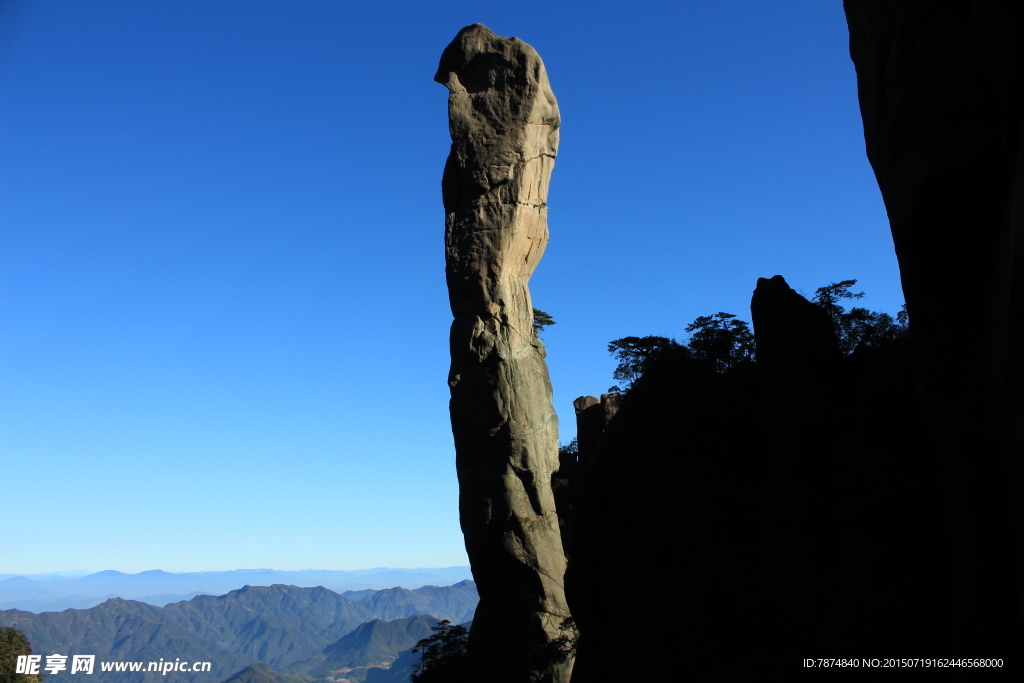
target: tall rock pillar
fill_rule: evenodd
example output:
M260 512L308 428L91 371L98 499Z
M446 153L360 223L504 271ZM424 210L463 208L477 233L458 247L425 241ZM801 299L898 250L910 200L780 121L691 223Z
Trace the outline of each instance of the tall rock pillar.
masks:
M563 588L565 561L550 480L558 465L558 429L543 345L532 329L532 304L527 284L548 243L546 194L558 144L559 110L537 51L516 38L499 38L481 24L463 28L442 55L435 80L449 88L449 123L452 145L441 184L446 217L445 245L447 286L454 320L451 329L450 409L460 489L460 517L466 545L480 597L469 640L470 683L568 682L572 661L553 663L543 655L568 613Z

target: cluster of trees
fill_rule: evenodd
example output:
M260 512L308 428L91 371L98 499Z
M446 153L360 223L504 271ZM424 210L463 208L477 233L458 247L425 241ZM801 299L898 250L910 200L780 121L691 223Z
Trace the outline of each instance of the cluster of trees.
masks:
M736 315L724 312L720 312L712 315L700 316L684 329L692 334L684 344L670 338L655 336L620 338L609 343L608 350L620 362L613 372L613 378L622 384L610 387L609 392L620 392L630 389L633 384L653 363L680 358L691 358L705 362L717 372L724 373L738 366L752 362L754 358L754 338L748 322L738 319Z
M730 313L720 312L712 315L700 316L684 329L691 334L686 343L660 336L626 337L609 342L608 351L619 361L612 377L620 383L609 388L608 392L623 392L631 388L636 380L655 363L682 358L689 358L704 362L716 372L723 373L753 362L755 358L754 337L747 322ZM845 280L816 289L812 302L824 309L833 321L840 350L847 356L859 346L873 347L906 336L909 321L906 306L895 316L858 307L846 310L841 302L863 298L864 292L850 292L857 280Z
M846 280L817 289L812 301L827 311L833 321L839 346L844 355L848 355L861 345L869 347L877 346L888 340L904 338L907 333L909 318L905 303L894 318L887 313L873 312L861 307L853 307L847 312L840 302L845 299L857 300L863 297L865 292L853 293L849 289L856 284L857 280Z

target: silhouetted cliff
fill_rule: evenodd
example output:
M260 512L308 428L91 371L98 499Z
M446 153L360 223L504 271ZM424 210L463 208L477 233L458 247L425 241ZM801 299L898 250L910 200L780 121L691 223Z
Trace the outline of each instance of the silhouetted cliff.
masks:
M845 0L867 150L888 211L911 323L908 338L841 358L824 317L778 277L759 281L752 303L758 364L721 376L687 358L654 366L637 383L572 481L575 505L566 592L581 633L573 681L666 680L681 674L699 680L760 680L797 671L804 657L875 657L869 653L930 652L939 657L1003 657L1007 667L994 675L1019 673L1024 642L1024 271L1024 4L992 0ZM624 570L665 576L659 615L636 617Z
M897 341L840 358L827 315L776 278L760 280L751 305L759 362L721 375L696 360L680 358L655 365L634 385L593 450L581 463L574 483L575 513L566 591L581 634L573 681L668 680L684 672L695 680L760 680L773 673L795 675L805 656L859 657L881 652L951 652L952 568L938 463L922 421L906 343ZM660 576L657 612L638 615L630 576Z
M845 0L851 55L856 67L867 153L885 201L911 319L910 353L929 424L943 468L957 571L957 642L969 650L1021 651L1024 640L1022 586L1024 547L1024 478L1024 141L1024 4L998 0ZM957 317L969 310L967 329Z

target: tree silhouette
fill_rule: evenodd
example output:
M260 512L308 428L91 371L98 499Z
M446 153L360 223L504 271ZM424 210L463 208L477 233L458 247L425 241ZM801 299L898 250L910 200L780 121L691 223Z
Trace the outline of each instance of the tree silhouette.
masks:
M414 671L411 675L411 680L415 683L462 683L466 674L466 649L468 637L468 631L461 625L453 625L448 619L439 621L431 630L435 632L430 637L419 640L412 651L421 653L421 660L413 665Z
M629 390L635 381L655 363L673 357L689 356L689 351L674 339L656 336L628 337L615 340L608 344L608 351L620 362L613 372L613 378L623 383L621 389L618 385L610 387L609 392L620 392Z
M695 358L709 362L717 372L725 372L743 362L751 362L754 357L754 338L746 321L739 320L734 314L720 312L710 316L700 316L684 329L692 334L687 344Z
M848 290L857 283L857 279L853 279L831 284L817 289L811 301L827 311L838 329L844 310L839 301L843 299L859 299L864 296L864 292L854 293Z
M550 314L535 308L533 308L533 321L532 326L535 335L539 336L540 334L546 327L557 324Z
M886 341L901 338L907 334L909 319L905 303L895 319L887 313L874 312L862 307L854 307L848 312L839 302L843 299L858 299L864 296L863 292L854 293L849 290L858 281L854 279L831 284L817 289L812 302L826 310L833 322L839 348L844 355L849 355L860 345L875 347Z

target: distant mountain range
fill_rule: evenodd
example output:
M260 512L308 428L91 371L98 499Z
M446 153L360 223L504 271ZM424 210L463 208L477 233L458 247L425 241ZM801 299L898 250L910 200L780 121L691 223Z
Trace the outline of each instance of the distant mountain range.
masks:
M465 580L448 587L425 586L415 590L393 588L377 591L363 590L340 594L322 587L315 588L280 585L265 587L246 586L221 596L201 596L162 607L116 598L89 609L37 614L16 610L0 611L0 625L22 629L36 654L96 654L95 680L122 683L146 683L184 681L190 683L213 683L233 678L233 683L298 683L315 680L356 683L390 683L408 678L411 649L440 618L460 623L471 619L478 599L474 582ZM101 671L100 662L152 662L160 661L212 662L209 673L174 672L166 676L155 672ZM66 671L53 675L56 682L73 675Z
M308 587L322 586L336 592L356 590L376 590L396 586L411 588L428 585L447 586L473 577L468 566L457 567L406 569L381 568L349 571L317 570L285 571L266 569L245 569L215 572L172 573L154 570L131 574L110 570L84 575L64 576L56 574L22 575L0 574L0 610L9 609L37 612L90 608L114 597L139 601L158 606L189 599L201 594L222 595L245 585L262 586L280 584Z

